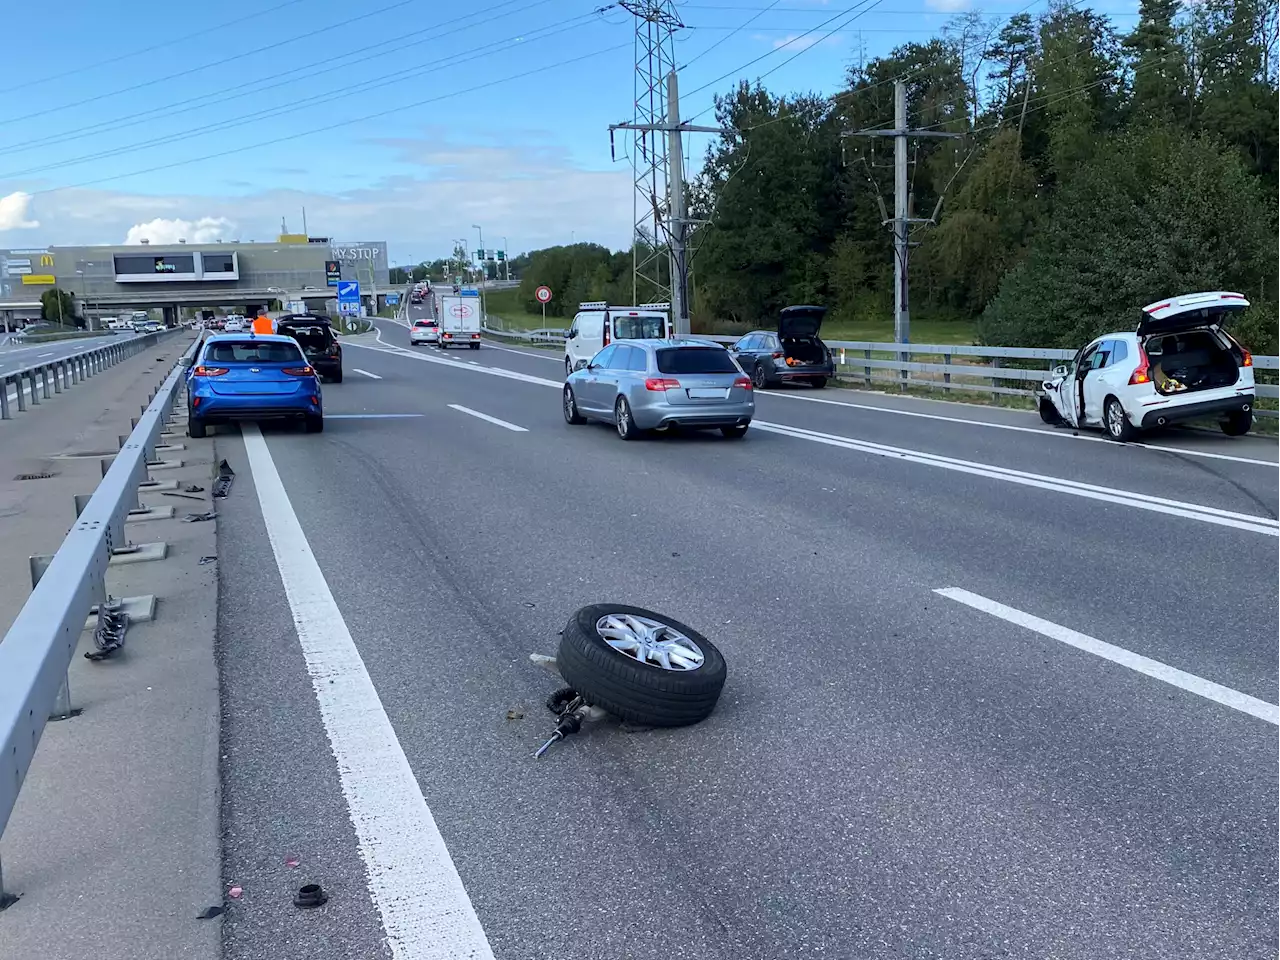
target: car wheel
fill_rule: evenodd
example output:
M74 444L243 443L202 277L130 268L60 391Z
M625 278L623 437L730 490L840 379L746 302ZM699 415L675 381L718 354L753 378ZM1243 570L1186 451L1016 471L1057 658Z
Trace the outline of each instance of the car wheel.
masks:
M1104 405L1104 422L1107 434L1112 439L1121 442L1131 441L1136 435L1136 431L1130 423L1119 400L1114 397L1108 397Z
M478 343L471 343L470 346L471 349L476 350L480 349L480 344Z
M1220 425L1223 432L1228 436L1241 436L1247 434L1251 427L1253 418L1252 411L1238 411L1230 414Z
M615 418L615 427L620 438L627 441L638 439L642 432L634 423L633 415L628 402L624 396L619 396L616 401L614 410Z
M741 439L747 434L748 427L743 425L721 427L721 432L724 437L728 439Z
M695 724L712 714L728 676L724 657L709 640L685 624L650 610L618 604L594 604L575 611L562 632L556 664L565 682L588 702L628 721L646 726L671 727Z
M189 416L187 428L187 434L189 438L205 438L207 434L207 427L205 422L193 416Z
M324 421L323 416L307 416L305 423L305 431L308 433L319 433L324 431Z
M579 425L585 423L586 419L577 411L575 398L571 387L566 383L563 392L562 405L564 418L567 423L571 425Z
M566 378L573 373L573 366L572 362L570 358L566 357L564 364Z
M336 383L343 383L343 372L340 368L335 374L331 375L331 382Z
M1038 410L1040 417L1045 424L1056 426L1060 425L1063 421L1057 410L1049 399L1043 397L1039 399Z
M768 384L766 375L762 364L757 362L753 369L752 376L753 388L762 390L767 388Z
M822 389L826 387L828 380L826 377L817 377L811 382L815 389Z

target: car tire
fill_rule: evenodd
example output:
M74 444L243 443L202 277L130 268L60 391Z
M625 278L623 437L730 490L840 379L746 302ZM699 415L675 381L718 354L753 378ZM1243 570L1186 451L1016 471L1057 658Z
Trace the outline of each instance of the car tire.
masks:
M335 374L331 375L331 382L336 383L343 383L343 372L340 368Z
M1247 411L1239 411L1229 414L1225 420L1219 425L1226 436L1241 436L1247 434L1252 427L1253 417L1252 410Z
M1104 403L1104 428L1107 436L1118 442L1131 442L1136 436L1137 432L1130 423L1119 400L1113 396L1108 396Z
M566 384L563 391L562 404L562 408L565 421L571 425L580 425L586 423L586 418L579 413L576 406L576 399L570 386Z
M579 609L570 618L561 635L556 665L565 682L587 701L626 721L651 727L675 727L697 724L713 712L727 679L727 667L723 656L709 640L685 624L651 610L619 604L594 604ZM671 670L647 656L643 660L610 644L600 629L615 631L624 638L633 624L643 632L661 624L660 636L678 652L695 654L702 659L679 657ZM679 668L692 662L696 665Z
M826 377L816 377L812 382L813 387L817 389L822 389L827 386L828 378Z
M1039 398L1038 407L1039 415L1043 423L1053 426L1059 426L1063 421L1061 416L1048 398Z
M204 421L193 416L188 417L187 434L189 438L201 439L207 437L207 426Z
M307 416L305 423L305 433L322 433L324 429L324 421L323 416Z
M615 420L615 428L620 438L625 441L639 440L643 432L635 425L633 415L628 402L624 396L619 396L615 402L614 412Z
M768 389L768 380L762 364L758 362L753 366L752 377L753 388L760 390Z
M480 348L480 344L478 343L471 343L470 348L474 350L479 350Z
M566 378L573 373L573 365L571 360L567 357L565 359L564 366L565 376Z
M728 426L720 428L722 435L727 439L742 439L747 433L748 427L744 425L736 425L734 426Z

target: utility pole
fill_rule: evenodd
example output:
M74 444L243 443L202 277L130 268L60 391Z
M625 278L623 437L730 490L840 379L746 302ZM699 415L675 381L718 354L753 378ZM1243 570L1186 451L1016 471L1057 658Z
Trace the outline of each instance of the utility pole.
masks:
M657 199L653 198L655 228L666 236L670 255L671 296L672 319L677 337L690 335L688 284L689 276L686 243L690 221L686 211L683 172L682 137L684 133L726 134L727 128L691 125L680 121L677 73L673 68L666 76L667 104L666 120L643 123L626 123L609 125L610 133L619 129L648 133L667 133L667 215L664 222ZM638 235L635 242L643 242L644 238Z
M909 258L912 245L909 239L910 224L936 224L937 207L929 218L914 218L910 216L911 204L906 141L910 138L926 138L945 139L960 138L962 134L930 130L912 130L908 128L906 85L903 80L894 80L894 126L890 129L871 129L854 132L844 136L889 137L894 138L894 217L885 223L892 226L894 234L895 293L894 324L895 343L910 344L909 279ZM903 352L899 357L900 362L907 362L909 355ZM905 381L908 373L904 370L902 376Z

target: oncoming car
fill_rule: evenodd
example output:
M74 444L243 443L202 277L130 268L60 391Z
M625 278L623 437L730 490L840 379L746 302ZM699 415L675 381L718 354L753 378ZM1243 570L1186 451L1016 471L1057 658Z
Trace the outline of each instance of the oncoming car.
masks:
M439 323L433 319L420 319L414 321L410 331L410 342L412 346L422 343L438 343L440 339L440 332Z
M1209 292L1174 297L1145 306L1135 332L1104 334L1081 349L1070 364L1057 366L1038 392L1040 417L1049 424L1065 423L1073 427L1100 426L1113 440L1130 441L1142 430L1195 419L1218 419L1224 433L1235 437L1249 432L1256 397L1252 355L1221 328L1250 305L1241 293Z
M292 337L278 335L222 334L209 337L191 362L187 377L188 393L188 435L193 438L205 437L209 425L237 420L256 420L279 419L302 420L308 433L322 432L324 424L320 378Z
M743 438L756 411L752 383L722 346L705 342L664 340L626 340L609 345L592 357L585 367L566 376L561 405L566 423L577 425L593 419L613 424L622 440L636 440L651 430L694 429L719 429L726 438Z

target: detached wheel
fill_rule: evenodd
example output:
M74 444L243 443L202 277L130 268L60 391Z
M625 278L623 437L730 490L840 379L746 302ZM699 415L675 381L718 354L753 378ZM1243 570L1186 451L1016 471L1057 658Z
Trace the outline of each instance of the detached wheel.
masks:
M1223 432L1228 436L1241 436L1246 434L1251 428L1253 420L1252 410L1246 411L1237 411L1230 414L1220 425Z
M562 406L565 422L571 425L580 425L586 423L586 419L578 411L576 407L576 401L571 387L567 383L563 391Z
M696 724L712 713L725 683L728 671L723 656L709 640L685 624L651 610L618 604L596 604L579 609L564 627L556 664L565 681L588 702L636 724L657 727L672 727Z
M1104 422L1107 434L1110 438L1119 442L1130 442L1136 437L1137 432L1130 423L1120 402L1114 397L1108 397L1104 405Z
M1062 418L1049 399L1043 397L1039 399L1038 408L1039 415L1043 423L1053 426L1058 426L1063 422Z

